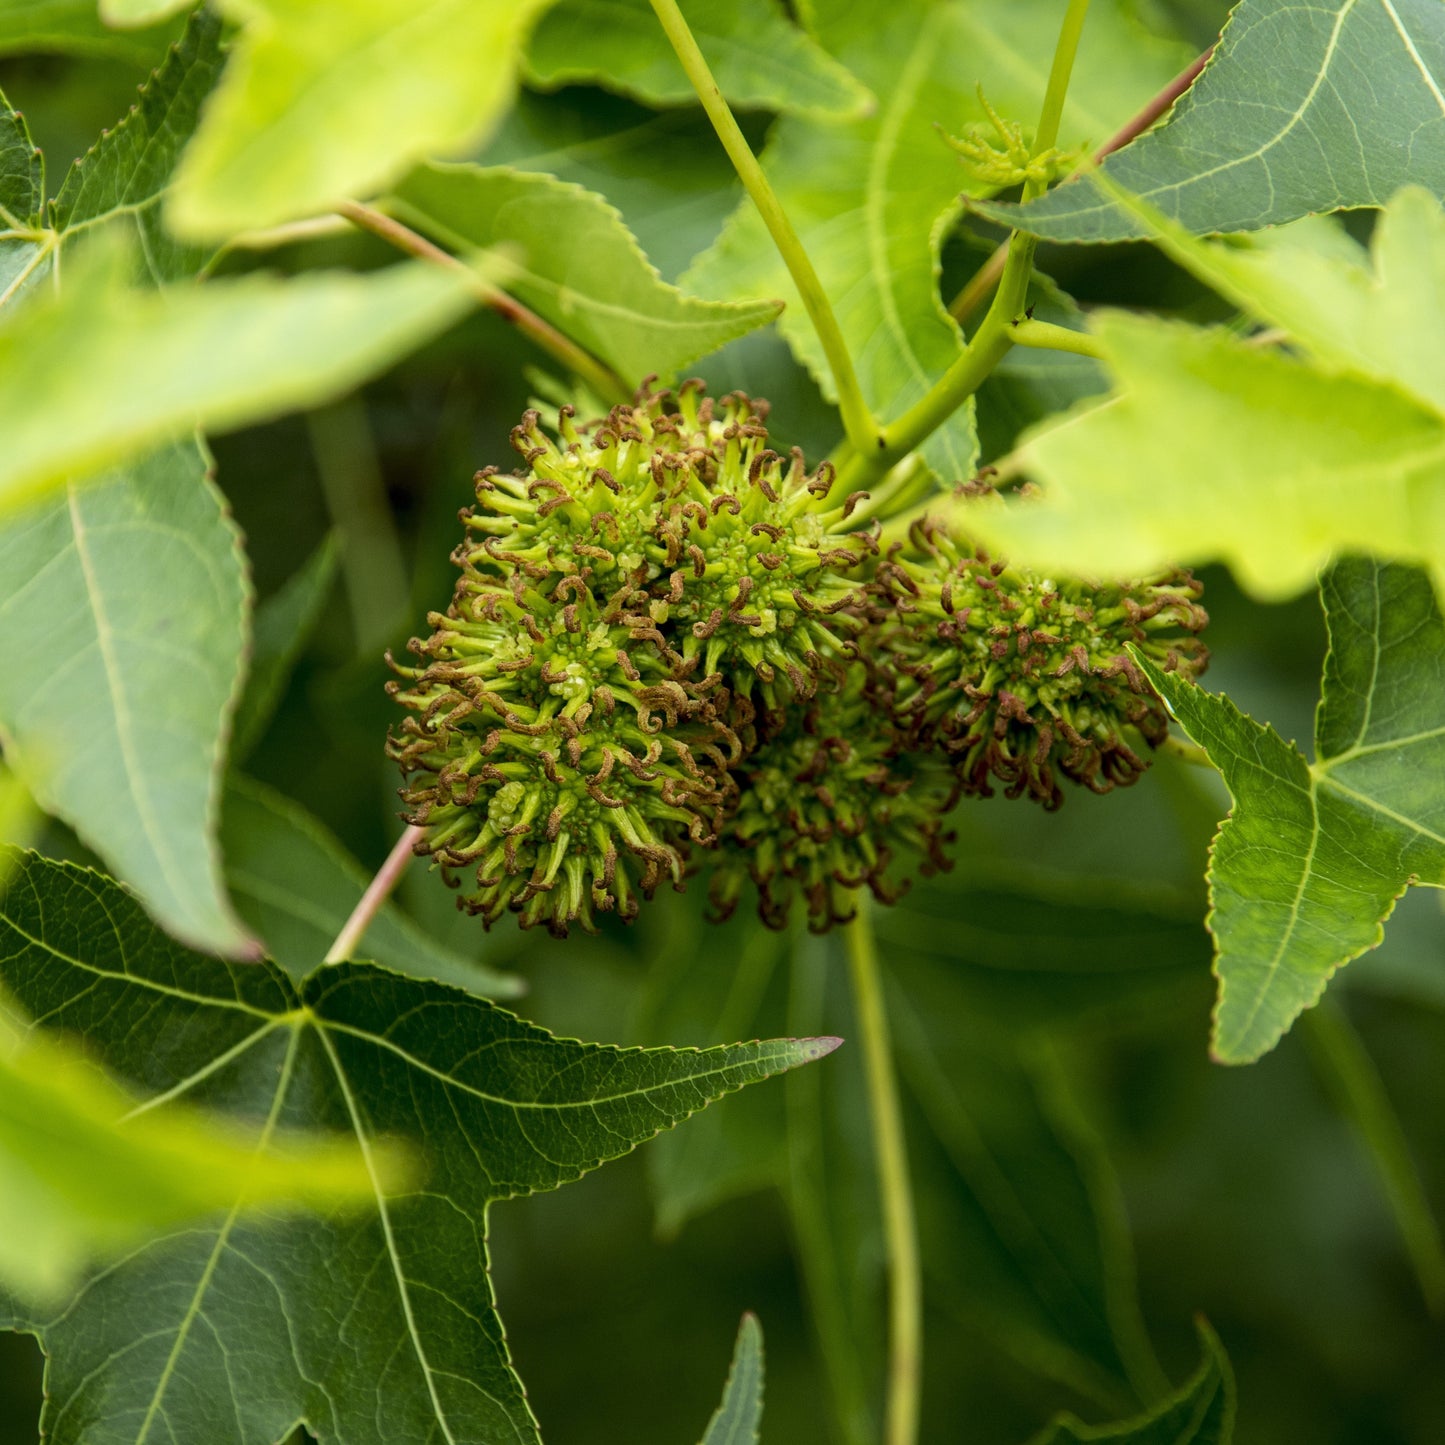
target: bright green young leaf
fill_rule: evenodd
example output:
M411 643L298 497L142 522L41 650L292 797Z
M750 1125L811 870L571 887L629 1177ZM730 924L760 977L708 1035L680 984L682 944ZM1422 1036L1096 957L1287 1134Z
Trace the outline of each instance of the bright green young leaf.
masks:
M54 251L54 237L45 230L40 218L44 197L44 162L41 152L33 143L24 120L0 92L0 307L13 300L45 274Z
M179 157L195 129L198 113L222 66L220 20L207 9L198 11L162 66L142 89L138 102L114 128L105 132L85 156L75 160L50 208L51 224L67 237L117 217L124 217L138 232L138 255L150 280L159 284L195 274L209 252L178 244L160 224L160 207Z
M1252 345L1226 332L1113 312L1095 316L1094 329L1120 393L1116 399L1047 424L1026 438L1020 454L1030 475L1043 483L1043 495L1005 504L995 496L958 510L959 524L985 544L1030 565L1094 574L1143 576L1175 563L1224 561L1247 590L1263 600L1281 600L1311 586L1320 568L1345 549L1442 566L1445 553L1445 417L1425 411L1393 386L1319 367L1286 354Z
M875 102L866 88L786 16L779 0L685 0L681 7L723 95L735 109L756 108L816 116L820 119L852 119L868 112ZM695 103L696 96L647 0L561 0L539 22L527 46L524 64L528 80L545 89L576 83L595 84L648 103L670 105Z
M0 55L46 52L112 57L138 64L158 64L161 47L169 32L167 28L142 33L118 32L105 23L94 0L0 0Z
M757 1445L763 1407L764 1367L762 1330L756 1317L750 1313L744 1315L739 1329L731 1368L722 1399L708 1426L701 1445Z
M1441 24L1439 0L1323 0L1306 6L1291 0L1241 0L1224 32L1219 51L1166 123L1108 159L1105 174L1193 232L1248 230L1286 222L1312 212L1381 204L1408 181L1445 193L1445 25ZM1052 240L1099 242L1145 235L1148 229L1118 207L1087 175L1070 181L1026 207L984 206L984 212L1007 225L1019 224Z
M919 399L961 352L962 336L940 301L937 282L940 244L958 214L960 193L974 185L938 132L939 125L954 133L983 117L975 87L982 82L993 105L1031 126L1038 112L1062 12L1052 0L988 0L984 3L902 1L888 10L886 24L872 8L828 0L812 6L818 37L880 100L872 117L851 123L816 123L800 116L781 119L761 159L833 302L869 403L886 420ZM1183 65L1183 51L1145 34L1118 0L1092 10L1064 117L1063 144L1103 139ZM797 356L832 394L823 354L789 279L751 203L744 202L715 246L700 258L684 280L704 295L779 295L790 301L780 325ZM925 444L924 456L948 480L966 479L976 469L977 445L971 407L960 412Z
M1062 1415L1033 1441L1031 1445L1231 1445L1234 1435L1236 1408L1233 1373L1223 1347L1212 1329L1202 1321L1197 1325L1203 1352L1201 1367L1184 1386L1141 1416L1117 1424L1090 1426L1071 1415Z
M284 586L255 609L252 628L253 634L248 673L232 731L230 757L233 768L241 762L264 733L299 657L314 631L337 576L339 550L335 534L330 534Z
M193 0L100 0L100 13L106 24L118 27L142 27L155 23L181 11L192 8Z
M1152 211L1139 212L1151 223L1151 235L1166 253L1259 322L1282 329L1324 369L1347 371L1397 386L1422 405L1445 416L1445 214L1437 197L1413 185L1398 192L1387 204L1372 235L1369 257L1353 242L1329 239L1328 233L1296 236L1297 227L1264 234L1252 243L1202 241Z
M363 1219L225 1220L161 1237L94 1279L60 1312L14 1308L0 1323L39 1334L50 1360L43 1430L56 1445L128 1445L161 1438L231 1445L282 1440L298 1421L333 1445L386 1445L426 1439L501 1445L537 1442L536 1425L508 1355L487 1272L486 1215L490 1202L555 1188L622 1154L727 1092L828 1053L836 1039L786 1040L702 1049L623 1049L560 1039L468 993L360 964L323 967L299 986L273 964L232 965L184 951L149 925L128 895L95 874L31 857L0 897L0 980L32 1015L78 1035L98 1059L131 1081L145 1100L191 1098L244 1120L354 1133L371 1172L376 1212ZM428 1169L425 1189L393 1188L377 1167L378 1140L396 1140Z
M1321 582L1330 642L1316 727L1314 763L1269 728L1248 718L1230 701L1146 665L1146 671L1185 729L1219 767L1235 803L1213 846L1209 878L1219 991L1213 1051L1224 1062L1251 1062L1273 1046L1302 1011L1318 1001L1334 971L1381 941L1385 919L1408 884L1445 887L1445 622L1427 577L1418 569L1356 558L1338 563Z
M781 304L772 301L720 302L699 300L662 281L617 213L602 197L543 174L527 174L507 168L433 164L418 168L396 191L401 213L408 222L459 251L505 248L501 254L515 264L501 273L506 289L635 384L650 374L667 375L777 316Z
M367 885L370 876L311 814L273 789L240 775L232 775L226 790L221 835L226 878L238 912L265 945L267 953L295 980L302 980L318 966ZM380 909L357 949L361 955L400 974L435 980L488 997L512 998L524 990L517 976L498 973L435 943L400 909L388 902Z
M43 816L36 807L28 790L14 772L0 760L0 844L20 848L29 847L43 825ZM3 881L4 862L0 862L0 881Z
M101 257L82 255L67 266L65 287L59 294L34 297L0 326L0 375L25 379L0 391L0 515L200 424L223 429L326 400L350 388L458 318L470 303L463 283L437 268L411 262L369 275L315 272L284 281L259 274L161 294L120 285L120 254L107 247Z
M246 640L247 587L239 535L194 443L166 449L19 515L0 531L0 732L7 760L43 807L71 824L170 930L202 947L233 953L251 946L223 891L215 834L227 722L240 684Z
M212 1215L286 1203L326 1209L372 1204L374 1183L356 1143L277 1136L272 1118L251 1129L182 1105L151 1111L98 1069L69 1040L26 1029L0 997L0 1285L41 1306L54 1304L89 1262L134 1246L149 1236ZM395 1151L385 1149L379 1161L393 1188L403 1175Z
M243 25L220 86L206 107L201 130L185 155L166 218L182 238L221 240L241 229L271 225L325 210L344 198L370 196L424 157L462 151L479 143L511 102L521 42L551 0L317 0L301 6L283 0L224 0L221 9Z

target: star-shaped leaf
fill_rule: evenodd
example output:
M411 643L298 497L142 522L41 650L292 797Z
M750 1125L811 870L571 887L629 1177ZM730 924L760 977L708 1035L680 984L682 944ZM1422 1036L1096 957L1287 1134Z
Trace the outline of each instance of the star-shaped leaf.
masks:
M1231 702L1139 660L1181 724L1219 768L1235 802L1214 843L1209 876L1219 992L1212 1048L1223 1062L1251 1062L1273 1046L1302 1011L1318 1001L1335 970L1381 942L1384 921L1408 884L1445 887L1445 622L1427 576L1416 568L1349 558L1334 567L1321 584L1330 639L1312 763L1271 728L1250 720Z
M361 964L321 967L299 986L273 964L234 965L187 952L158 932L122 889L93 873L29 856L0 895L0 981L33 1017L72 1033L155 1106L183 1097L247 1120L336 1130L354 1136L369 1164L386 1141L399 1141L427 1170L422 1184L395 1189L373 1171L375 1212L364 1218L223 1218L159 1238L90 1280L61 1311L10 1310L2 1322L38 1334L50 1359L43 1430L54 1445L279 1445L300 1422L326 1445L515 1445L538 1440L536 1425L508 1356L487 1273L486 1216L490 1202L555 1188L622 1154L727 1092L830 1052L837 1040L784 1040L701 1049L621 1049L560 1039L468 993Z
M1327 210L1380 204L1407 181L1445 192L1445 30L1437 0L1241 0L1225 29L1218 51L1167 124L1135 141L1106 162L1105 174L1194 232L1251 230ZM1149 230L1085 174L1026 206L983 206L990 218L1060 241L1110 241L1145 235Z

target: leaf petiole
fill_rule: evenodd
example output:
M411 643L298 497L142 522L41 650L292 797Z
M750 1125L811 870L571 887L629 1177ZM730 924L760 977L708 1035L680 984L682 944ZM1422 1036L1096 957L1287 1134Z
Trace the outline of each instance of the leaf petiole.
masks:
M653 9L734 168L764 222L788 270L822 345L838 395L840 413L848 440L857 451L868 454L881 445L878 425L863 395L848 348L827 295L799 237L760 166L720 90L676 0L651 0Z
M396 886L414 854L414 846L424 835L424 829L410 825L396 842L379 870L366 889L322 961L326 964L336 964L350 960L374 918Z

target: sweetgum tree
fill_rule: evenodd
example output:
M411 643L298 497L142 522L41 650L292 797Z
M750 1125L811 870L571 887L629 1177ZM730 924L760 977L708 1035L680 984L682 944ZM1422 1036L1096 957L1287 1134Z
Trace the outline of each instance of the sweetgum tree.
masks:
M1445 1437L1445 1255L1431 1205L1445 1188L1437 889L1445 876L1445 16L1440 0L1191 0L475 0L470 4L0 0L0 1325L0 1439L88 1445L498 1445L540 1441L1150 1442L1432 1442Z

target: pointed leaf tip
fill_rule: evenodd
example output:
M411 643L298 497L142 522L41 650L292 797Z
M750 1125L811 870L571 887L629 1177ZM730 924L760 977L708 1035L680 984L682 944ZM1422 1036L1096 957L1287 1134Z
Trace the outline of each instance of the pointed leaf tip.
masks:
M812 1062L827 1056L844 1043L844 1039L837 1036L820 1036L796 1041L801 1062Z

